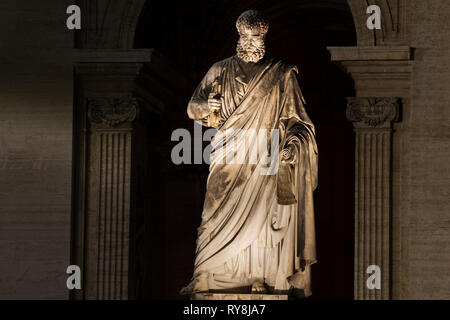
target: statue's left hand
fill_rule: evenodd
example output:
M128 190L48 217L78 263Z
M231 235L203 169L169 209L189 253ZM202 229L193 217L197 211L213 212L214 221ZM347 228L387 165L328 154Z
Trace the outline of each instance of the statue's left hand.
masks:
M288 144L281 152L281 162L284 163L294 163L296 159L296 149L294 145L292 144Z

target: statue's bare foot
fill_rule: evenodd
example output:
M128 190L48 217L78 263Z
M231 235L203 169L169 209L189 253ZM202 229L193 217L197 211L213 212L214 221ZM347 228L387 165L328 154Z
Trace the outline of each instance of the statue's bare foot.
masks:
M255 281L252 285L252 291L251 289L252 294L260 294L267 293L267 289L264 284L263 282L259 281Z

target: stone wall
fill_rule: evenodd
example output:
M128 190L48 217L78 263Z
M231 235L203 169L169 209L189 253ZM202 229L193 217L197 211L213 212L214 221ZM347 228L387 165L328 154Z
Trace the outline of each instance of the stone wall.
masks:
M394 284L393 297L399 299L450 299L450 263L449 166L450 152L449 148L450 88L450 44L449 40L450 28L448 18L450 11L450 2L446 0L410 0L408 10L408 33L411 47L415 48L410 102L409 109L404 109L403 122L398 129L400 134L395 142L398 146L396 150L397 164L396 194L393 199L395 219L394 231L396 242L394 248Z
M2 0L0 6L0 299L68 299L65 270L69 264L70 248L70 219L72 143L72 115L73 95L71 49L73 45L73 32L66 29L66 8L72 1L50 0L44 1Z

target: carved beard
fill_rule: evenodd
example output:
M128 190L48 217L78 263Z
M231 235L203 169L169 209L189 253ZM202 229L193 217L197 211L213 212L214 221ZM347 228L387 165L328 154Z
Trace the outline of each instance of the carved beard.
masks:
M239 58L246 62L251 62L255 63L259 61L264 57L265 53L265 44L266 43L262 42L258 45L256 47L252 46L245 46L247 47L242 46L240 39L237 44L237 50L236 48L237 55Z

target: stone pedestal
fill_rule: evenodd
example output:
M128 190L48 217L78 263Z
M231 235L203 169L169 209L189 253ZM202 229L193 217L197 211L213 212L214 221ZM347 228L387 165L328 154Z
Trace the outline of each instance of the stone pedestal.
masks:
M192 296L190 300L288 300L288 295L266 294L248 294L226 293L197 293Z

